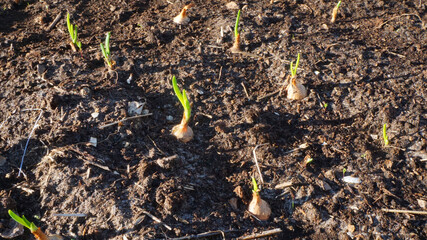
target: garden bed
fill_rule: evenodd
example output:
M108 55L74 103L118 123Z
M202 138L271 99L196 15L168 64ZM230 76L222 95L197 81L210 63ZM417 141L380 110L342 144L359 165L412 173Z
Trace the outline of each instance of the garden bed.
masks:
M236 1L242 12L240 23L243 54L230 53L237 10L225 1L194 1L196 6L189 10L190 24L180 26L171 21L188 2L180 1L32 1L2 1L0 13L0 137L0 224L4 230L13 226L6 209L23 214L50 235L59 234L68 239L151 239L176 238L210 232L209 239L230 239L274 230L269 239L426 239L426 215L387 212L383 209L426 210L427 36L427 5L422 1L345 1L341 4L336 23L330 24L331 11L337 2L320 0L288 1ZM179 87L186 89L192 104L191 128L195 139L183 144L170 135L172 127L181 121L182 108L172 89L171 76L176 74ZM250 200L252 175L256 177L262 189L260 194L271 206L272 214L268 221L259 221L246 211ZM286 99L286 78L290 73L289 66L301 53L297 77L308 88L308 96L299 102ZM78 30L83 52L72 52L65 17L68 10ZM107 32L111 32L111 53L117 64L112 71L106 67L99 46ZM131 101L143 104L139 117L128 112ZM34 127L23 164L23 174L17 177L27 140ZM344 176L357 177L361 183L350 184L343 181ZM390 144L385 147L382 132L385 123ZM84 213L85 217L67 217L54 215ZM254 161L255 152L263 178L262 182ZM50 27L59 13L62 19ZM27 233L17 238L29 239Z

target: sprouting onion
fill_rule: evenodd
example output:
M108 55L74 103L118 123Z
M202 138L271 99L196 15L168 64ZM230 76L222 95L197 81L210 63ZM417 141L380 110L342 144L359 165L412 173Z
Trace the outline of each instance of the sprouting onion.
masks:
M256 181L254 177L252 177L252 182L253 186L252 193L252 200L249 205L248 210L252 214L259 219L264 221L269 219L269 218L271 214L271 209L268 203L260 197L258 186Z
M71 40L70 45L74 52L76 52L76 50L75 46L77 46L81 51L81 46L82 46L80 41L78 41L78 30L77 25L73 25L71 22L70 17L70 15L67 11L67 17L66 17L68 32L69 30L69 34L71 38Z
M236 20L234 31L235 39L233 46L230 48L231 52L236 53L241 52L240 45L241 40L240 39L240 35L238 27L240 19L241 10L239 10L237 15Z
M298 53L297 60L295 66L294 66L292 61L290 65L290 70L291 74L290 81L287 87L287 98L291 100L300 100L306 97L307 96L307 92L306 88L302 84L297 81L297 71L299 63L300 57L300 53Z
M194 135L192 130L188 125L191 115L191 106L184 88L181 92L177 84L176 78L174 75L172 78L173 91L174 89L175 94L179 100L184 109L184 112L183 117L180 124L173 127L172 132L173 135L177 137L177 139L185 143L189 141L193 138Z

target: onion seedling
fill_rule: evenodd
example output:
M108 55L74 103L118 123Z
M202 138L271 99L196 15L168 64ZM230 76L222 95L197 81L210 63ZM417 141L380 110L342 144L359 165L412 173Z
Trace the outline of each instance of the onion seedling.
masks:
M29 222L25 217L26 216L22 216L22 218L15 214L13 211L9 210L8 211L10 217L20 224L29 229L36 239L41 240L49 240L49 239L41 230L41 229L36 226L33 222Z
M190 19L187 15L187 10L195 5L194 3L190 3L190 4L184 6L180 14L175 17L174 17L173 21L177 24L184 25L189 23Z
M230 48L231 52L236 53L237 53L241 52L240 45L241 40L240 39L240 34L238 28L239 23L240 19L241 10L239 10L237 16L234 31L235 40L233 46Z
M287 87L287 98L291 100L300 100L307 96L307 91L305 87L300 83L296 81L297 70L299 63L300 58L300 54L298 52L297 60L294 68L293 66L293 62L291 62L290 67L291 74L290 81Z
M254 177L252 177L253 188L252 193L252 200L249 205L248 211L258 218L259 219L264 221L269 219L268 218L270 217L271 213L271 209L268 203L260 197L258 186L256 181Z
M341 1L342 0L340 0L334 8L332 12L331 23L335 23L339 7L340 7Z
M386 122L383 126L383 136L384 144L386 147L389 143L389 141L386 130L387 129Z
M189 101L188 100L185 89L184 88L181 92L177 84L176 78L174 75L172 78L173 91L174 89L175 94L181 103L184 109L184 112L182 120L180 124L173 127L172 130L172 135L173 135L179 140L185 143L189 141L193 138L194 135L192 130L188 125L191 115L191 106Z
M73 51L76 52L76 45L81 51L81 43L78 39L77 35L78 31L77 25L73 25L70 20L70 15L67 11L67 25L68 29L71 39L70 45Z
M100 43L100 47L105 60L110 69L112 69L115 64L114 60L111 59L110 46L109 44L110 40L111 32L108 32L106 35L105 41L105 45L102 43Z

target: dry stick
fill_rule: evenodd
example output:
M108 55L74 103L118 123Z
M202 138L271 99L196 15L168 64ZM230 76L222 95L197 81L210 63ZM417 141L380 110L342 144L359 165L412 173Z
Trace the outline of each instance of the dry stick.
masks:
M53 214L53 216L62 217L87 217L87 214L81 213L77 213L75 214Z
M269 230L259 233L251 235L244 237L238 238L238 240L247 240L259 238L281 233L283 231L279 228L274 229L270 230Z
M248 93L246 88L243 82L241 82L241 84L243 87L245 93L249 101L250 99L251 101L251 98Z
M113 122L114 123L110 123L99 127L99 129L101 129L111 126L118 124L121 122L128 121L126 120L131 120L147 116L151 116L152 114L153 113L149 113L147 114L141 115L125 118L121 120Z
M385 212L396 213L407 213L412 214L427 215L427 211L422 211L406 210L392 209L388 209L382 208L381 210Z
M273 92L265 95L266 96L259 97L258 96L257 101L259 101L268 97L273 96L273 95L278 93L282 91L281 90L277 90Z
M171 240L187 240L194 239L205 238L214 236L218 235L222 235L222 239L226 239L225 237L225 233L227 233L235 231L236 230L227 230L223 231L217 230L219 231L211 231L199 234L186 236L184 237L175 238L171 238Z
M168 225L162 222L160 219L153 215L143 209L142 208L142 212L151 218L153 218L151 219L165 226L168 230L172 230L172 228Z
M256 146L253 151L254 159L256 166L260 177L260 181L263 185L264 184L263 177L258 163L256 155L256 152L255 152L258 147L263 146L268 144L266 143L257 145ZM260 189L261 191L261 186Z
M91 155L87 154L86 155L77 148L75 149L70 149L70 151L72 151L82 156L80 159L87 163L102 169L108 171L109 171L116 175L118 175L120 174L115 171L112 171L109 167L99 164L91 160L95 160L95 157ZM90 159L86 159L86 157L88 158Z
M58 23L62 16L62 10L56 17L54 20L46 29L47 32L51 31L56 25Z
M403 16L416 16L421 22L423 30L424 28L424 23L421 18L418 14L404 14L397 16L393 17L390 19L381 24L377 27L375 29L383 28L381 27L383 26L389 22L397 18L399 18Z
M222 67L223 69L222 65L219 72L218 83L220 81L222 73Z
M27 149L28 145L33 133L37 126L37 124L40 119L42 115L43 111L42 109L37 109L35 110L40 110L40 113L35 123L34 124L34 125L27 140L24 150L23 156L22 157L20 166L18 176L19 177L22 171L22 168L24 159Z

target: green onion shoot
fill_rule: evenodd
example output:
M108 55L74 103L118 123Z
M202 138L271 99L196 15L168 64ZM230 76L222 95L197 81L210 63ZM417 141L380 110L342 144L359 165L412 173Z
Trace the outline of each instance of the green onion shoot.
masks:
M77 26L72 24L70 19L70 15L67 11L67 16L66 18L68 31L71 38L71 40L70 45L73 51L76 52L76 45L81 51L81 46L82 46L80 41L78 41L78 30Z
M108 32L106 35L105 41L105 45L102 43L100 43L100 47L105 60L105 61L110 69L111 69L114 67L115 63L111 58L110 47L110 40L111 32Z
M383 126L383 134L384 146L387 146L389 143L389 141L386 130L387 130L387 127L386 122Z
M36 239L41 240L49 240L49 239L41 230L41 229L36 226L33 222L29 222L25 217L25 216L20 217L10 210L8 210L10 217L20 224L29 229Z

